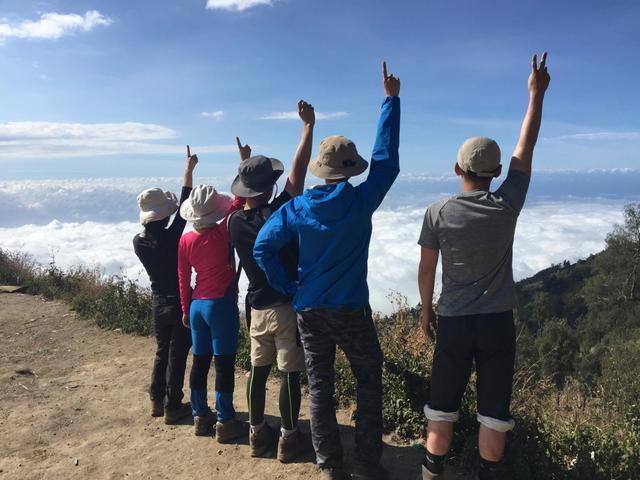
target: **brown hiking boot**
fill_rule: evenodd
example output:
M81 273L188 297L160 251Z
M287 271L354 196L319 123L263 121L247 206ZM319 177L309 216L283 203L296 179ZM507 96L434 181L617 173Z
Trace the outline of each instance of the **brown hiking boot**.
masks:
M265 422L261 428L255 433L250 432L249 438L250 444L250 451L251 457L264 457L274 449L278 440L277 432L275 431Z
M164 415L164 401L162 400L153 400L152 398L151 403L151 416L154 417L160 417Z
M352 479L351 475L347 473L341 468L321 468L321 472L323 480L350 480Z
M191 408L190 403L182 403L179 407L174 409L170 409L166 408L164 414L164 420L166 425L172 425L176 423L180 420L186 417L191 416L192 412Z
M296 429L296 431L287 437L281 436L278 445L278 460L283 463L288 463L309 451L311 448L309 438Z
M219 443L227 443L235 439L243 437L248 434L249 427L247 423L238 420L234 418L225 422L216 422L216 438Z
M444 478L444 474L438 474L431 472L424 464L421 466L422 470L422 480L439 480Z
M216 422L216 416L212 412L207 415L199 416L194 416L195 436L211 436L214 432L214 426Z

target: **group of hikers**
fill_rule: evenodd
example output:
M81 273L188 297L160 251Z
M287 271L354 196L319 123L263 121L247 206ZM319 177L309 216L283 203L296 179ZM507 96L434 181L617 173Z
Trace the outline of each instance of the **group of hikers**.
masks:
M368 249L372 233L372 217L399 174L400 82L383 64L384 98L370 165L358 152L354 143L344 136L330 136L321 141L318 156L311 162L315 114L313 106L301 100L297 109L304 128L283 191L277 194L277 182L286 169L281 161L253 153L236 138L240 156L239 172L231 186L234 199L203 184L193 188L193 171L199 159L188 150L181 198L157 188L145 190L137 197L143 231L134 238L134 249L150 277L157 348L150 389L151 415L171 425L192 414L196 436L213 435L223 444L249 435L250 455L263 458L277 449L277 459L287 464L312 448L297 426L301 402L300 373L306 369L310 402L311 440L324 479L378 479L394 477L382 465L382 354L371 312L367 282ZM515 352L513 309L516 303L512 270L512 248L516 223L528 190L533 151L539 133L544 96L550 80L544 52L539 62L534 54L528 82L529 105L505 181L494 193L490 190L492 179L501 176L501 152L496 142L486 137L470 137L459 149L454 171L461 179L461 192L428 207L418 242L421 247L418 281L422 305L421 324L424 334L435 341L430 396L423 410L428 424L425 454L421 467L423 480L442 478L462 398L474 363L476 371L480 461L477 478L486 480L498 477L507 434L514 426L510 408ZM334 401L334 363L337 346L345 353L356 381L357 407L355 418L356 464L350 473L344 464ZM248 423L238 420L234 406L234 367L239 334L238 280L242 269L249 280L245 310L251 342L251 370L247 384ZM279 400L281 426L278 433L265 420L266 382L274 363L281 373ZM193 350L189 403L183 403L183 385L189 348ZM442 256L442 288L436 312L432 304L438 256ZM215 368L215 412L208 406L207 380L212 360ZM303 189L307 170L325 182L308 190ZM365 181L355 186L348 181L370 167ZM193 230L182 235L187 221L192 223Z

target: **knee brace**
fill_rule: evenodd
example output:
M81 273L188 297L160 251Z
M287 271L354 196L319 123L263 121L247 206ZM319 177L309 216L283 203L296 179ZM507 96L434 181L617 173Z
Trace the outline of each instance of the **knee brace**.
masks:
M214 361L216 373L215 386L215 391L220 392L233 392L235 379L234 371L235 365L235 354L233 355L218 355L214 356Z
M194 390L207 390L207 379L212 359L212 355L193 355L193 362L190 377L190 388Z

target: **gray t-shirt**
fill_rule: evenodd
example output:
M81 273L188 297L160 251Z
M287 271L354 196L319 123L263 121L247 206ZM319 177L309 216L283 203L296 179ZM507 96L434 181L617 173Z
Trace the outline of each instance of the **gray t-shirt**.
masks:
M526 173L512 169L503 183L496 192L481 190L456 194L450 198L432 204L426 212L419 242L422 247L440 251L442 259L442 291L438 303L438 314L444 316L454 316L500 312L512 309L517 305L512 270L512 249L517 218L524 204L530 179Z

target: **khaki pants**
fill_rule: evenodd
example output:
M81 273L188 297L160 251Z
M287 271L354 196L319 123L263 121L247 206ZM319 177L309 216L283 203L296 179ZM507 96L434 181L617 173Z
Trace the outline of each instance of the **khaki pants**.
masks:
M290 303L260 310L252 309L250 330L251 344L251 359L252 365L257 367L275 364L276 362L279 370L285 372L296 372L304 370L304 352L298 337L297 324L297 315L291 304Z

